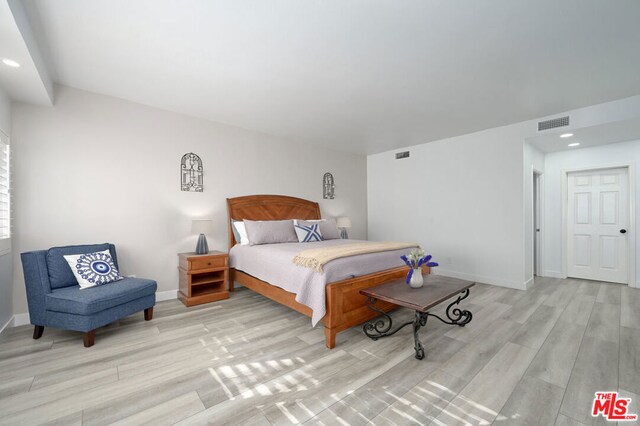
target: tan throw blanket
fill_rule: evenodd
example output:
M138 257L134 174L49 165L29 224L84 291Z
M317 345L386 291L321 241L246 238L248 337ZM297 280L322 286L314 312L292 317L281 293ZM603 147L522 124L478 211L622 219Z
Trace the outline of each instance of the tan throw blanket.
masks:
M360 242L356 243L329 247L318 248L305 250L299 253L294 257L293 261L296 265L313 269L318 272L322 272L324 264L336 259L341 258L364 254L404 249L405 248L416 248L420 246L415 243L391 242Z

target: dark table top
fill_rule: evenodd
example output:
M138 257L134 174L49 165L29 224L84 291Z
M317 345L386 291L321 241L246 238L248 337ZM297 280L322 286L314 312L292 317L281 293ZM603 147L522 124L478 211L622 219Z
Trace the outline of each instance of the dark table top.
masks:
M424 312L463 291L475 285L474 282L430 274L424 276L424 283L423 287L416 289L412 288L406 283L404 279L390 282L377 286L364 289L359 292L363 295L388 302L414 310Z

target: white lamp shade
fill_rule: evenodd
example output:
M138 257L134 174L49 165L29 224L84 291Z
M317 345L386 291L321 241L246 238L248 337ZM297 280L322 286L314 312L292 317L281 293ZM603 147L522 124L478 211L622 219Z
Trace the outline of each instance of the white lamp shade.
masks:
M213 221L208 219L194 219L192 221L191 234L211 234L213 231Z
M336 224L338 228L351 228L351 222L350 218L346 217L338 217L336 221Z

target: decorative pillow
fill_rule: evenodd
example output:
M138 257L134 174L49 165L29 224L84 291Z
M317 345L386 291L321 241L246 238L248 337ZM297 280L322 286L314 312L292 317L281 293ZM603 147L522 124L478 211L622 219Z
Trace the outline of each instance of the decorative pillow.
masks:
M333 217L328 219L312 220L294 220L294 225L301 223L306 224L304 225L318 223L319 225L319 229L324 240L339 239L341 238L340 231L337 227L336 221Z
M323 240L323 236L320 230L320 222L313 223L300 220L298 220L294 226L297 236L298 242L308 242L321 241Z
M243 245L249 245L249 241L245 225L243 221L232 220L232 231L233 231L236 243Z
M250 245L256 245L277 243L298 242L298 239L295 232L292 220L257 221L244 220L244 224L246 229Z
M109 251L104 251L74 255L66 255L64 256L78 282L80 289L84 289L113 282L123 279L115 265Z
M103 243L101 244L93 244L77 245L57 247L52 247L46 251L46 264L48 272L51 289L55 289L78 285L77 280L64 256L69 255L75 255L110 250L110 243ZM112 257L117 268L117 255L114 250Z

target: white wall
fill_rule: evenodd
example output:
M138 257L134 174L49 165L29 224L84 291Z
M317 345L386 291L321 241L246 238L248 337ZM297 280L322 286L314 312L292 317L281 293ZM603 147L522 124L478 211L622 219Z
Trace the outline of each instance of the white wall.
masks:
M540 150L525 141L524 146L524 161L523 174L524 190L523 194L524 198L524 278L527 288L533 284L534 270L534 228L533 201L534 197L533 190L533 171L544 173L545 155Z
M370 239L391 239L416 240L440 262L437 273L493 284L523 289L533 282L533 169L544 170L544 187L547 191L555 181L547 176L549 171L544 154L527 142L543 134L558 134L574 129L636 118L640 115L640 95L492 129L369 156L367 161L369 232ZM544 257L545 275L560 267L560 260L554 258L560 244L549 236L560 233L554 223L543 223L546 253ZM536 122L570 114L571 126L539 133ZM545 213L558 201L551 193L545 197ZM394 153L408 149L412 152L409 159L395 160ZM620 153L620 158L628 158L629 153ZM598 161L602 161L608 157L604 155Z
M13 317L13 306L12 302L13 296L13 281L11 253L0 256L0 331ZM0 130L9 136L11 131L11 102L7 95L0 88Z
M354 238L367 238L366 189L366 157L281 140L262 134L160 110L113 98L58 86L55 106L51 108L17 104L13 111L15 233L14 246L16 253L59 245L110 241L117 245L122 272L158 280L159 291L177 290L177 252L195 250L196 236L189 236L190 218L207 217L214 219L215 231L209 239L209 249L227 250L226 197L265 193L284 194L319 201L323 216L349 215L354 225L349 234ZM182 155L191 151L199 154L205 163L204 193L180 192L179 161ZM15 313L27 311L20 259L15 256L14 301ZM322 177L326 171L333 172L336 182L336 200L322 200Z
M545 212L545 275L558 277L562 275L562 253L564 249L562 245L562 175L564 171L583 168L625 164L633 165L635 173L635 194L636 206L640 199L640 140L635 141L575 150L564 151L547 154L545 160L545 191L546 195ZM640 230L637 226L640 222L640 209L636 208L635 215L636 227L635 231L636 249L636 265L640 265ZM636 268L636 284L640 283L640 275Z
M524 272L523 152L524 134L531 129L531 123L521 123L406 148L411 152L409 159L395 160L395 153L404 149L369 156L367 164L368 184L369 238L377 240L387 239L416 241L440 263L436 273L502 286L525 289Z

